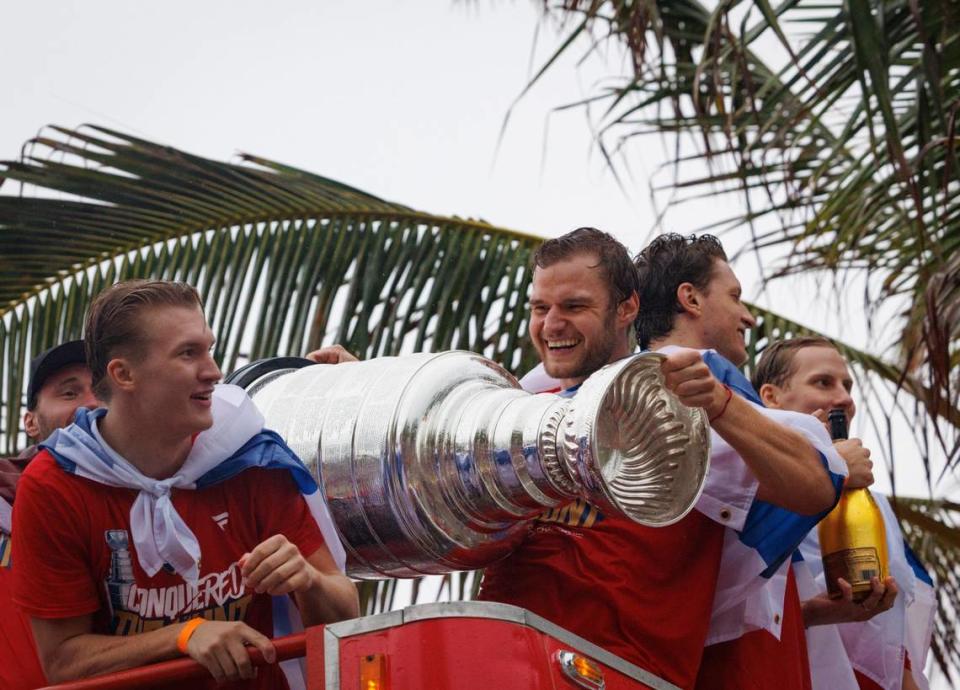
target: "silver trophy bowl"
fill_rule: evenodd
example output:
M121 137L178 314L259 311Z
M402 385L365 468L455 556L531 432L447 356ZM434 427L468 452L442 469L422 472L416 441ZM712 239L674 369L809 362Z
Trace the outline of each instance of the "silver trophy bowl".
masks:
M469 352L452 351L329 365L302 366L293 360L277 360L273 370L233 381L244 386L266 419L266 426L278 432L311 470L319 482L348 555L347 573L355 578L412 577L483 567L507 554L526 531L528 520L580 497L610 515L621 515L651 528L671 524L686 515L698 499L708 467L710 430L701 409L684 407L664 386L660 366L663 356L653 352L635 355L604 367L587 379L573 398L523 392L514 377L496 363Z

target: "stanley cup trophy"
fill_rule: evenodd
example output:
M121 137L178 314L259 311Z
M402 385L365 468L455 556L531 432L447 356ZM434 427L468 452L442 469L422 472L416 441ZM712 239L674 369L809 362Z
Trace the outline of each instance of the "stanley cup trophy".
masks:
M482 567L506 555L527 528L529 519L581 497L606 513L623 515L643 525L664 526L680 520L697 502L708 466L710 432L702 410L684 406L664 387L660 367L663 355L644 352L608 365L587 378L574 398L524 392L507 370L477 354L455 351L385 358L335 365L314 365L292 358L259 361L237 372L228 379L244 387L266 418L266 426L278 432L311 470L319 482L348 555L347 573L355 578L413 577Z

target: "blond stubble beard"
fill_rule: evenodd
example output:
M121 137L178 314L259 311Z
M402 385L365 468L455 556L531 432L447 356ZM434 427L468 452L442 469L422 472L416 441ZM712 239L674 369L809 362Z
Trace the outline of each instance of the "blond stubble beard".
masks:
M582 362L577 365L575 370L569 373L552 371L547 361L543 361L545 371L550 377L558 379L567 379L586 378L604 366L609 363L616 346L617 335L614 330L614 325L616 318L616 307L609 310L603 324L604 337L592 347L590 351L585 352Z

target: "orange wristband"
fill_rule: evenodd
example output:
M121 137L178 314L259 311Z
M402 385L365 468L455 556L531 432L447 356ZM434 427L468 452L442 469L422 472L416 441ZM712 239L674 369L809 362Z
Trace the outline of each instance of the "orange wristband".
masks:
M179 633L176 641L176 645L179 651L184 654L187 654L187 645L192 635L199 626L208 621L202 617L197 617L186 623Z

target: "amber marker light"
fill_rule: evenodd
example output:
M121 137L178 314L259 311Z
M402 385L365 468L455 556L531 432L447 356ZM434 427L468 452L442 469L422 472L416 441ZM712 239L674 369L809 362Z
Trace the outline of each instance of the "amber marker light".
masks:
M555 657L564 675L580 687L592 690L604 690L605 684L602 669L590 659L580 654L569 651L558 651Z
M389 690L389 685L386 666L386 654L377 653L364 656L360 658L360 690Z

